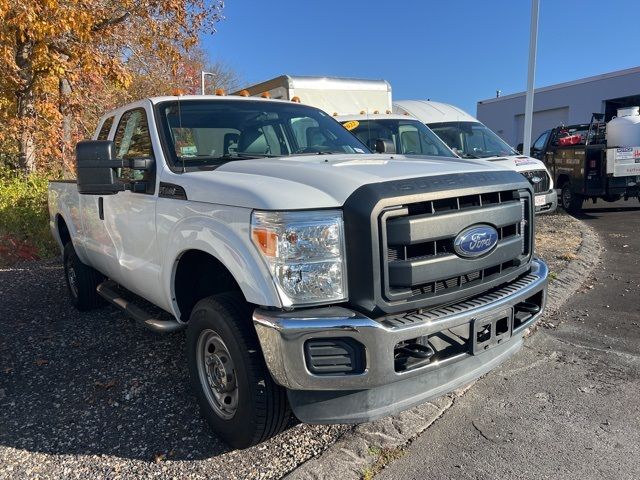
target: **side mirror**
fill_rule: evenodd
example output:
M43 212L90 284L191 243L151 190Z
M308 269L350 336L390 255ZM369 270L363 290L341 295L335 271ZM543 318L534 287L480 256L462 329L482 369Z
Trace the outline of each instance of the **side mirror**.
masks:
M115 146L113 141L80 141L76 147L77 185L79 194L110 195L129 188L133 191L147 190L147 182L132 183L131 185L120 182L117 178L116 168L129 168L137 170L152 170L154 166L154 158L116 159L115 154Z
M516 147L516 150L520 153L522 154L523 152L523 143L519 143Z
M392 140L386 139L375 139L375 149L376 153L396 153L395 145Z
M114 169L122 166L122 162L115 160L115 144L111 141L81 141L76 146L76 159L78 192L81 194L91 194L104 195L113 194L124 189L123 185L117 181L116 175Z

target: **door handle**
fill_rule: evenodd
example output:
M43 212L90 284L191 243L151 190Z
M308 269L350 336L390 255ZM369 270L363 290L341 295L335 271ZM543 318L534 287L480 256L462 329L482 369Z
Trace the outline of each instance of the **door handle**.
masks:
M99 197L98 202L98 206L99 216L100 220L104 220L104 212L103 197Z

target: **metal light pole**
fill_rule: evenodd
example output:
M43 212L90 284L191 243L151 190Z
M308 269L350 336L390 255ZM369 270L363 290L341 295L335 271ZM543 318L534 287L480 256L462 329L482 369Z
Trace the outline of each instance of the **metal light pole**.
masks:
M524 131L523 150L523 154L530 155L532 129L534 93L535 73L535 68L536 60L539 7L539 0L532 0L531 13L530 37L527 86L525 106Z
M209 72L201 71L201 94L204 95L205 95L205 78L206 76L210 76L214 77L216 75L213 73Z

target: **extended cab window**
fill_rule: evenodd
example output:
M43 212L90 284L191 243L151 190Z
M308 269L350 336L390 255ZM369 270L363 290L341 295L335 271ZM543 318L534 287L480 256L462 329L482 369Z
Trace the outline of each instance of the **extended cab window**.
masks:
M157 114L161 122L167 157L174 167L189 169L204 166L217 166L228 161L307 154L364 153L367 149L356 138L340 126L335 120L319 109L294 103L257 100L232 99L165 101L157 106Z
M114 120L114 116L110 116L112 117L107 118L102 125L98 135L97 140L108 140L108 137Z

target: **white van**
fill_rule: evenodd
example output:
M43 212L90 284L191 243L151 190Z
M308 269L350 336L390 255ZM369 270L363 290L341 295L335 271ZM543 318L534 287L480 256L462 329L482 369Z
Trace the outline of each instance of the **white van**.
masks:
M536 195L535 200L536 213L546 213L555 211L557 207L557 195L554 189L553 181L543 162L520 154L511 147L495 133L475 118L464 111L452 105L428 100L403 100L393 102L393 112L397 114L405 114L413 116L423 122L447 144L455 153L464 158L476 158L490 161L515 170L523 174L532 184Z

